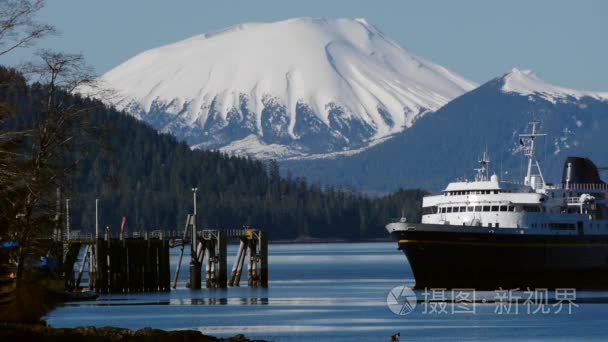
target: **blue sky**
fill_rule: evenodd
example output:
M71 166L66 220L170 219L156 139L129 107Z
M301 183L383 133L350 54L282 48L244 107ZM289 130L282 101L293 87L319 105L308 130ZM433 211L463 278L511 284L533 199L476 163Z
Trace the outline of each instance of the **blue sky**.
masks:
M212 31L243 22L260 21L264 22L304 16L319 17L347 17L364 18L412 52L452 70L478 83L482 83L515 67L534 70L539 77L557 85L584 90L608 91L608 1L511 0L507 1L474 0L462 1L391 1L325 0L289 1L285 0L229 1L222 0L210 1L109 0L97 1L71 0L49 1L39 16L41 20L55 25L60 32L59 36L45 39L38 47L48 47L64 51L82 53L99 74L144 50L180 40L193 35ZM31 51L22 50L7 57L0 58L1 64L14 64L30 57Z

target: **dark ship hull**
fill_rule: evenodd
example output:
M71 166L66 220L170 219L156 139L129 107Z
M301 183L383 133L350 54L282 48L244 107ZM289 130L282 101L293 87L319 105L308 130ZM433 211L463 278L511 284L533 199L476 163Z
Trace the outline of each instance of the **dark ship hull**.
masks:
M428 230L420 224L412 224L422 229L404 231L399 229L390 233L399 243L399 249L405 253L416 280L415 288L444 288L448 289L463 288L483 290L549 288L604 289L608 288L608 235L575 235L565 236L509 234L495 234L489 230L475 226L477 233L463 227L449 227L450 231Z

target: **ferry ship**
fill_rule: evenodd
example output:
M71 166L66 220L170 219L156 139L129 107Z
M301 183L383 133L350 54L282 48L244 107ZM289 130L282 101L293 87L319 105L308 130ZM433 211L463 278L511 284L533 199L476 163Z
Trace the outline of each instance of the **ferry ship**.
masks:
M424 197L421 223L413 223L401 218L387 225L386 229L398 243L398 248L404 252L414 275L416 288L461 288L487 290L507 289L560 288L595 289L608 287L608 185L601 180L598 169L590 159L579 157L569 157L565 160L561 184L546 183L535 155L535 141L542 135L537 132L538 122L532 122L531 133L520 135L520 143L527 160L527 173L522 184L501 182L496 174L489 176L487 152L483 154L474 180L451 182L440 194Z

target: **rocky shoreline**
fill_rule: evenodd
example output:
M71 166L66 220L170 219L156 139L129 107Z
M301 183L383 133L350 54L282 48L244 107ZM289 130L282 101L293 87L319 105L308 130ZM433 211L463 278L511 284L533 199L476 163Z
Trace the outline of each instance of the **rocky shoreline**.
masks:
M157 341L206 342L226 341L227 342L238 342L255 341L246 338L244 335L238 335L228 338L219 338L202 334L200 331L192 330L166 331L157 329L147 328L136 330L112 327L101 327L53 328L43 324L22 324L0 323L0 341L16 341L20 340L33 341L81 342L98 341L138 341L153 342Z

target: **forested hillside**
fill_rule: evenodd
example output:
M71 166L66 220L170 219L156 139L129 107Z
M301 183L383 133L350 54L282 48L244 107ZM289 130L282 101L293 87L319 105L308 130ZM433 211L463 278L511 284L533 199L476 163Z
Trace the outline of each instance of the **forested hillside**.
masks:
M76 167L68 176L70 187L62 191L69 196L72 229L93 230L95 197L100 198L100 224L117 232L122 215L127 217L129 230L179 229L183 226L186 214L192 211L192 187L198 187L198 208L200 223L209 228L232 228L247 225L265 229L273 239L305 237L334 237L354 239L386 236L384 226L389 218L405 213L409 217L420 217L420 202L424 192L420 190L400 191L382 198L372 198L356 193L309 184L302 178L280 177L277 164L226 155L218 152L193 150L170 135L159 133L150 127L97 101L70 96L71 107L83 112L82 119L71 129L75 130L73 149L66 153L66 166L76 163ZM3 67L0 71L0 100L13 105L15 114L1 129L5 131L26 129L34 124L38 106L44 87L37 84L29 86L20 75Z

